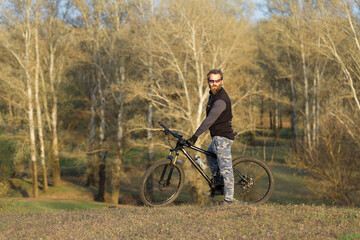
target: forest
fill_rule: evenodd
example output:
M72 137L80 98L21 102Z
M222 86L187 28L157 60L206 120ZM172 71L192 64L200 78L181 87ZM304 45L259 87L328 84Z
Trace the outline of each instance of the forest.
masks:
M322 199L343 205L353 205L360 201L360 0L265 0L266 18L253 21L253 3L245 0L0 0L0 181L4 187L11 178L28 178L32 184L31 197L37 198L40 191L47 192L49 186L61 187L63 162L74 158L86 167L81 173L84 184L97 187L95 200L118 203L120 185L131 169L147 166L157 160L164 150L165 140L157 123L161 121L175 131L181 132L185 138L191 137L204 118L209 89L206 76L209 69L220 68L224 73L224 87L231 97L233 112L233 128L239 133L242 143L251 146L258 136L264 135L265 129L269 129L275 142L287 128L289 136L286 163L306 173L309 189ZM201 205L203 186L189 164L185 164L189 190L194 201ZM210 138L208 133L202 135L196 143L206 149Z

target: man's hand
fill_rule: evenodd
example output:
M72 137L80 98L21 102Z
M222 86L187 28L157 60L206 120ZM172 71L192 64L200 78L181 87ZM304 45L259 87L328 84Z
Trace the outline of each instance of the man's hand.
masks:
M190 145L194 145L196 142L198 138L198 137L194 135L189 139L187 141Z

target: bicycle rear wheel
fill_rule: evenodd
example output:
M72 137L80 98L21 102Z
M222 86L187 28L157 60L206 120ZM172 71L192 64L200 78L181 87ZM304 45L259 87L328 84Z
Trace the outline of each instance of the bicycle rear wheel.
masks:
M140 197L144 204L148 206L161 206L167 205L171 203L177 198L181 191L184 184L184 180L185 174L180 164L172 165L170 159L164 159L150 166L143 176L140 183Z
M241 157L233 160L234 182L234 198L239 201L251 203L263 203L269 199L274 189L274 179L273 174L269 166L263 161L254 157Z

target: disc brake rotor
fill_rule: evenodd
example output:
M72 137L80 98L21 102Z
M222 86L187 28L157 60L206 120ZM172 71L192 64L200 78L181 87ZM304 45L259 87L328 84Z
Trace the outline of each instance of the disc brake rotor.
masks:
M160 191L164 191L166 188L165 181L159 181L159 189Z
M245 176L244 178L246 179L242 180L241 181L241 185L243 185L243 189L247 190L248 189L252 188L254 186L255 182L253 178L249 176Z

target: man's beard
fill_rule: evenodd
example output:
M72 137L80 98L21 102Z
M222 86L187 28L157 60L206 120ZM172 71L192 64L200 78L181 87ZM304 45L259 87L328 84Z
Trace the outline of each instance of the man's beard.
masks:
M213 95L215 95L219 92L222 87L222 84L218 85L215 89L215 87L212 88L210 85L210 89Z

